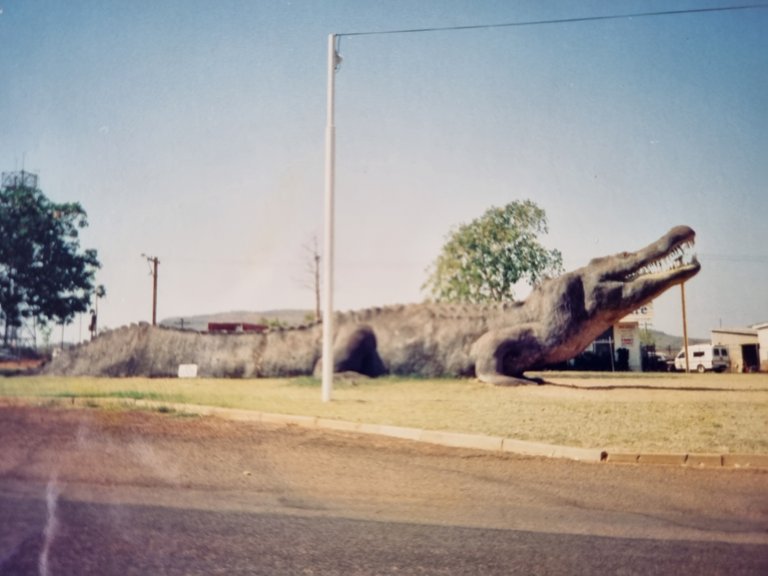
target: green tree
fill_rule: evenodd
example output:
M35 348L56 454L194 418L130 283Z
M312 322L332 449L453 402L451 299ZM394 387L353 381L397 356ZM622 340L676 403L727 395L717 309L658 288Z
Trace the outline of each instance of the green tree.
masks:
M79 203L53 203L39 189L22 184L15 183L0 189L0 312L4 326L3 340L7 345L12 328L21 326L26 319L33 318L43 325L50 321L67 325L79 313L87 311L94 291L94 275L100 264L95 250L80 250L79 231L87 226L87 214Z
M539 243L538 236L548 232L545 211L529 200L512 202L503 207L492 207L480 217L453 230L449 235L441 253L428 270L429 277L422 288L438 301L481 302L493 302L510 301L514 299L514 285L523 280L534 287L545 279L562 273L562 254L557 250L548 250Z

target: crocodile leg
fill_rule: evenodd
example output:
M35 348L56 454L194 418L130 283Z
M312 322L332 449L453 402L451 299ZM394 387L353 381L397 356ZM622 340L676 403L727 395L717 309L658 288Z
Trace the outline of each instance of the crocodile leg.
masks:
M352 371L372 377L378 377L388 372L378 353L376 336L372 328L366 324L341 328L334 343L334 372L343 372Z
M477 378L484 382L502 386L510 386L534 384L541 384L544 380L524 377L524 372L536 365L541 356L542 348L535 334L534 325L528 324L516 327L488 331L473 344L471 354L475 362L475 371Z

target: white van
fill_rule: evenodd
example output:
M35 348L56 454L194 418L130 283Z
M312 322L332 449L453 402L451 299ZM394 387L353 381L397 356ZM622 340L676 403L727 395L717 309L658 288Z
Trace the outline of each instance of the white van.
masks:
M721 372L727 370L730 365L730 359L728 354L728 350L724 345L701 344L688 346L688 364L691 371L696 371L700 373L707 371L714 371ZM685 353L684 347L675 358L674 365L676 370L682 371L686 370Z

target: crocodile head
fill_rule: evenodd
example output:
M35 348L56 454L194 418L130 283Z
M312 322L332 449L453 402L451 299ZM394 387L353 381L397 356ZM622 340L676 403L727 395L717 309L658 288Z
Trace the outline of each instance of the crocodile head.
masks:
M593 260L579 271L584 285L584 304L588 316L602 316L613 322L652 300L669 288L685 281L699 272L700 264L691 252L695 239L695 231L686 226L677 226L653 243L635 252L626 252Z
M695 232L687 226L677 226L651 244L635 252L627 252L595 259L585 266L545 283L533 292L527 303L527 317L539 327L538 338L541 346L536 354L538 360L531 364L540 366L560 362L572 358L585 349L592 341L622 318L655 298L666 290L689 279L699 271L700 265L690 251L695 239Z

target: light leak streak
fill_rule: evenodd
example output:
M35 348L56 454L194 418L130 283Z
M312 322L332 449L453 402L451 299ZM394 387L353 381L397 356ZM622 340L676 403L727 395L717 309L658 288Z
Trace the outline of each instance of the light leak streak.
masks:
M39 572L40 576L50 576L49 561L50 548L58 530L58 521L56 515L57 508L60 491L56 474L48 482L46 490L47 520L46 525L43 531L43 545L40 554L38 564Z

